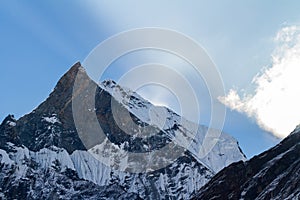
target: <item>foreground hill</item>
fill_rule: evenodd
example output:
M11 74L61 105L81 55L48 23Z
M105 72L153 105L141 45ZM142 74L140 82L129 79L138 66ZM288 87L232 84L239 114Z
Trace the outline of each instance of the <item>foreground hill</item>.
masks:
M298 126L293 132L278 145L246 162L241 161L233 164L227 167L221 171L208 182L197 194L193 199L223 199L268 199L276 199L280 200L285 199L300 199L300 127Z

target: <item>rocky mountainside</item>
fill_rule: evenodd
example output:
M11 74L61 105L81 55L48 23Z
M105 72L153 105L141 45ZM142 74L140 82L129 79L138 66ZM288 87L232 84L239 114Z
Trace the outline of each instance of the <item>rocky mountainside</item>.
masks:
M137 94L119 86L112 81L106 81L99 85L92 81L87 75L80 63L76 63L59 81L53 91L46 100L30 113L17 120L11 115L7 116L0 126L0 195L2 199L157 199L187 199L193 195L219 171L223 168L234 162L245 159L236 140L223 132L219 138L215 138L218 142L209 154L204 157L199 155L199 149L202 141L207 131L206 127L200 126L197 130L190 146L175 160L163 168L153 170L149 168L145 173L132 173L129 169L133 166L140 168L130 158L126 152L145 153L160 149L173 140L181 147L183 142L196 125L185 120L169 109L152 105ZM94 112L106 138L102 140L96 137L87 137L91 139L84 143L81 135L92 135L96 133L91 128L87 133L75 126L72 103L77 101L81 102L85 111ZM120 148L125 153L121 156L110 150L107 158L119 160L118 168L114 168L99 161L96 157L107 154L105 147L110 141L115 148ZM137 127L129 136L124 129L129 120L133 120ZM95 104L91 107L86 97L91 94L89 88L95 88ZM90 127L91 119L88 115L83 115L80 122ZM156 134L145 138L137 137L137 133L144 132L152 132ZM114 119L113 109L116 109L123 125L118 124ZM73 88L77 76L80 76L80 87ZM160 124L163 114L167 119L165 124ZM150 164L156 160L148 160L144 163Z
M211 181L202 188L194 198L195 199L265 199L300 199L300 125L293 132L278 145L246 162L241 161L233 164L227 167L214 176Z

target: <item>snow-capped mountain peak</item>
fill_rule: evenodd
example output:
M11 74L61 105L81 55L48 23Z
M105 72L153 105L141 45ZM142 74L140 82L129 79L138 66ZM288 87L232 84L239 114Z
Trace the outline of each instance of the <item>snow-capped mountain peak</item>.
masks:
M218 138L218 142L210 153L204 157L199 156L199 148L208 129L204 126L200 126L186 120L168 108L155 106L137 94L110 81L103 82L100 87L88 77L80 63L76 63L58 82L54 89L46 100L30 113L16 120L12 116L8 116L0 126L0 185L0 196L9 199L38 199L42 198L75 199L187 199L213 177L216 172L233 162L245 159L236 141L231 137L224 133ZM142 173L131 173L125 169L135 164L128 156L128 152L142 152L148 154L155 150L160 149L172 141L174 142L186 151L164 167ZM83 145L82 132L88 135L94 132L84 132L76 127L73 118L72 102L79 99L87 113L95 112L99 124L104 130L106 138L102 142L91 136L90 146ZM97 151L108 151L104 147L109 141L114 147L122 149L124 157L108 152L108 157L113 157L120 162L120 169L110 167L97 158ZM88 89L91 85L95 90L95 105L86 107L86 100L89 96ZM120 124L114 120L114 110L123 113ZM81 86L74 89L74 83L77 76L81 77ZM133 120L137 129L131 129L125 122ZM90 118L82 118L82 123L90 124ZM193 132L196 126L198 131ZM127 128L132 131L127 133Z

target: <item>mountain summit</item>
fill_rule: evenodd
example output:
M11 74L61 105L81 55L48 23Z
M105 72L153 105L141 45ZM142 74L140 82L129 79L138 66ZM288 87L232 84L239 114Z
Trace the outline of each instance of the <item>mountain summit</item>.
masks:
M190 133L195 124L184 119L168 108L154 106L137 94L118 85L113 81L105 81L99 85L90 79L80 63L76 63L58 82L54 89L46 100L30 113L17 120L11 115L5 118L0 127L0 134L2 138L0 144L0 198L9 199L131 199L185 199L189 198L214 176L217 172L234 162L245 159L235 139L223 132L219 138L215 138L218 142L209 154L204 157L199 156L199 148L208 128L204 126L199 126L195 133ZM137 163L129 157L129 153L143 153L147 155L153 151L161 149L174 140L180 146L184 138L180 136L190 134L196 134L191 143L178 158L163 168L155 169L151 168L143 173L130 173L131 168L144 166L135 166ZM74 119L74 101L82 102L82 109L87 113L94 113L97 121L105 134L105 139L97 138L97 133L90 125L91 119L89 114L83 114L78 122ZM118 160L118 167L114 168L101 162L96 156L107 156L106 158ZM122 149L122 156L104 148L109 143L116 148ZM76 122L89 126L89 130L82 130L76 126ZM88 100L91 94L90 88L94 89L94 106ZM152 160L145 160L146 167L152 162L159 161L159 157ZM75 80L79 75L80 83L78 87L74 87ZM135 129L129 128L128 121L133 121ZM119 122L114 119L114 111L118 112ZM149 137L139 137L140 133L147 133ZM162 117L166 119L164 124L160 124ZM84 136L88 136L86 141Z

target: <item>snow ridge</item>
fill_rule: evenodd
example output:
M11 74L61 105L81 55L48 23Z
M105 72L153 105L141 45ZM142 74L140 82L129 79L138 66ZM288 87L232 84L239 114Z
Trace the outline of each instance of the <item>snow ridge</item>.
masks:
M191 122L180 116L168 108L160 106L154 106L148 101L144 99L138 94L127 88L121 87L112 80L107 80L100 83L100 87L110 93L116 100L122 104L132 113L144 122L158 127L166 132L170 129L175 126L179 127L179 129L175 131L175 141L180 145L184 147L188 147L188 149L194 157L197 160L210 169L215 173L232 163L242 160L246 160L245 155L241 151L236 140L232 137L225 133L222 133L220 137L215 139L218 141L212 150L203 158L199 155L200 148L205 136L208 131L208 128ZM190 138L194 136L194 130L198 130L194 138L189 145L185 143L190 140L186 138Z

